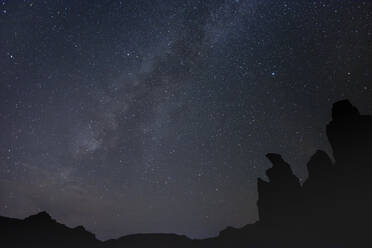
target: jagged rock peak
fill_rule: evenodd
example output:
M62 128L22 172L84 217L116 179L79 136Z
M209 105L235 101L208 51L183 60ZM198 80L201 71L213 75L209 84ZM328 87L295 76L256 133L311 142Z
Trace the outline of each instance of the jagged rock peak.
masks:
M80 225L78 226L77 226L73 229L81 232L87 232L87 230L83 227L85 226Z
M50 221L54 222L55 220L45 211L41 211L43 212L40 212L34 215L28 216L30 217L25 218L25 220L32 221L36 220L39 221L44 221L42 222L46 221L50 222Z
M288 167L290 170L290 167L288 163L284 161L281 155L279 154L273 153L270 153L266 154L266 156L272 163L274 167L277 166L283 167L281 166Z
M314 177L318 178L324 176L328 174L332 171L333 165L332 161L326 152L321 150L317 150L314 155L310 158L310 160L307 164L308 173L310 178Z
M269 159L273 165L271 168L266 171L266 173L268 177L271 182L282 180L286 178L288 178L288 176L292 176L293 174L292 170L290 166L287 162L283 160L282 156L279 154L273 153L269 153L265 156Z
M332 111L332 117L333 121L343 121L349 119L354 119L360 115L360 114L357 108L351 104L349 100L345 99L337 102L333 104Z

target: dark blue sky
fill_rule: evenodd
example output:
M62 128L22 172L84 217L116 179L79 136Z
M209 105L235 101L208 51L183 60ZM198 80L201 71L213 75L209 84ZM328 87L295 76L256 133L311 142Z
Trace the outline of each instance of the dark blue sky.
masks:
M329 150L324 131L325 125L330 119L331 103L348 97L363 113L372 113L371 54L371 1L311 1L255 0L165 1L43 0L2 1L0 7L0 161L0 215L24 217L45 209L58 220L71 226L82 224L103 239L139 232L173 232L196 237L213 236L227 225L240 226L257 220L256 198L256 181L270 165L263 155L269 152L281 153L302 180L306 178L305 166L308 159L318 148Z

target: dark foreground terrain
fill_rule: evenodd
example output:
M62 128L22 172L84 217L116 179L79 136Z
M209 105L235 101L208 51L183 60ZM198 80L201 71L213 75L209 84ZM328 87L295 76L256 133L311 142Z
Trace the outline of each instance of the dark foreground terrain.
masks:
M219 233L218 237L202 240L193 240L183 236L172 234L141 234L125 236L118 239L110 240L104 242L97 240L93 234L85 230L82 226L71 228L57 222L44 212L29 217L23 220L4 217L0 217L0 247L101 247L105 248L128 247L279 247L372 247L371 237L372 199L372 116L361 114L347 99L334 104L332 110L332 121L326 126L327 136L333 150L333 162L326 152L318 150L310 159L307 166L309 176L302 186L298 179L292 172L290 165L284 161L280 155L271 153L266 155L273 165L267 172L268 182L258 179L258 201L259 221L239 229L229 227Z

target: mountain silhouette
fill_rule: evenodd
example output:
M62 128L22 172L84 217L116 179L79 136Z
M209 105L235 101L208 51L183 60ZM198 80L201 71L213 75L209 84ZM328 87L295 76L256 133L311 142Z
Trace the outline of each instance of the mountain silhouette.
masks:
M0 247L12 247L16 248L21 247L82 247L96 247L100 243L95 237L95 235L87 231L81 226L74 228L70 228L57 222L46 212L42 212L28 217L23 220L3 217L0 217Z
M334 162L325 151L317 150L307 163L308 177L302 186L299 179L294 175L290 166L279 154L270 153L265 156L271 161L273 166L266 171L268 182L259 178L257 183L258 191L258 199L257 203L259 218L258 222L239 228L229 227L219 233L218 237L200 240L192 240L185 236L173 234L142 234L130 235L104 242L97 240L93 234L87 231L82 227L70 228L57 222L44 212L29 217L23 220L4 217L0 217L0 247L101 247L105 248L136 247L241 247L372 247L371 239L369 234L372 216L372 116L360 114L358 110L346 99L333 104L332 113L332 119L326 127L327 136L333 151Z

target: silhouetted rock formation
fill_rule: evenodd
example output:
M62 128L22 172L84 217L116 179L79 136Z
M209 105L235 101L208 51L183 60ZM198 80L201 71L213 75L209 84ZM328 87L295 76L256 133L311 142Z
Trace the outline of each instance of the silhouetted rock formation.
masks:
M183 236L171 234L146 234L130 235L117 239L104 242L99 241L82 227L72 229L56 222L47 213L43 212L22 220L0 217L0 247L100 247L104 248L159 247L202 248L217 247L294 247L372 247L370 228L372 220L372 116L361 115L357 109L346 99L333 105L331 122L327 126L327 135L332 148L335 162L324 151L318 150L310 159L307 166L309 176L302 186L288 164L280 155L271 153L266 155L273 165L267 172L268 182L258 178L258 200L259 222L240 228L229 227L219 233L218 237L201 240L193 240Z
M336 161L337 166L346 173L350 172L354 174L359 172L359 170L365 170L371 168L372 156L372 116L360 115L359 111L346 100L345 100L334 103L332 111L332 121L327 126L327 135L333 150L333 155Z
M334 103L332 111L332 120L327 126L327 135L330 142L335 160L335 165L324 151L318 150L311 158L307 166L309 176L301 188L298 181L292 173L288 164L283 161L279 155L268 155L268 159L275 165L267 171L269 182L258 179L258 187L259 197L257 205L261 224L268 227L267 223L275 223L282 220L281 226L288 228L283 230L300 231L299 237L303 238L305 233L311 234L312 239L318 246L323 244L334 245L340 245L344 247L350 247L356 244L360 245L368 241L367 231L372 219L371 209L372 205L372 184L370 179L372 171L372 116L360 115L359 111L347 100Z
M258 191L259 199L257 205L258 205L259 217L261 222L268 225L281 225L288 222L293 222L297 218L293 218L297 215L298 206L301 202L301 186L297 177L293 173L288 163L285 162L280 155L270 153L265 156L274 164L272 168L268 169L266 173L270 182L266 182L261 179L258 179Z
M335 173L334 167L332 161L325 151L318 150L310 159L307 165L308 173L308 179L303 183L304 214L308 216L307 220L309 224L316 225L321 222L333 222L330 220L332 212L335 206L333 201L329 200L333 197L333 193L336 189L335 186L335 182L332 178Z

